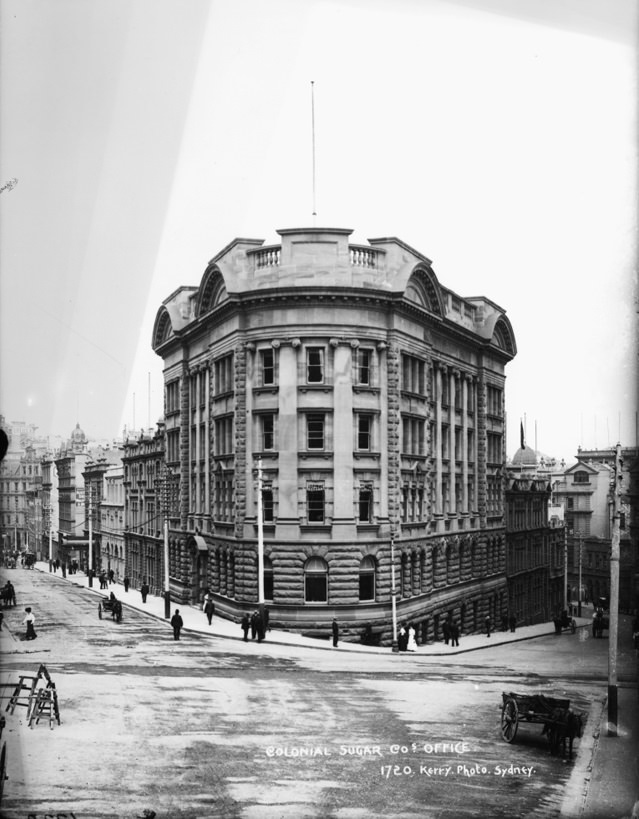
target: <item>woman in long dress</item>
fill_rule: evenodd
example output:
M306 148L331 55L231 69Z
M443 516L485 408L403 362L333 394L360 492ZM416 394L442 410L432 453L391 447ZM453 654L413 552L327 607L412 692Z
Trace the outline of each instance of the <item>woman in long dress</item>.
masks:
M37 637L34 627L35 621L35 617L30 606L25 609L26 615L22 623L26 625L26 631L25 640L31 640Z
M416 640L416 633L414 628L411 624L408 628L408 636L407 651L415 651L417 647Z

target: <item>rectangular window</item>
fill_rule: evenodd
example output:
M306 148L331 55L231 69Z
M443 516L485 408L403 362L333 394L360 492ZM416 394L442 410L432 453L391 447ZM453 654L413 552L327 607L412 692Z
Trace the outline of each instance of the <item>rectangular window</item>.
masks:
M407 416L402 416L402 453L409 455L425 455L425 421Z
M306 349L307 367L307 383L311 384L315 383L319 384L324 383L324 349L319 347L310 347Z
M325 492L323 484L314 484L307 487L307 518L309 523L323 523L325 518Z
M170 413L178 412L180 408L179 397L179 380L175 380L166 384L165 392L166 410L167 414Z
M274 449L274 415L270 414L261 416L262 440L262 449L265 451Z
M260 351L260 363L261 381L262 385L273 385L275 382L274 357L274 351L271 347Z
M264 485L262 491L262 517L264 522L270 522L274 521L274 499L272 486L268 485Z
M179 461L179 440L180 430L171 430L167 432L167 462L172 463Z
M371 449L372 431L372 417L369 415L357 415L357 449L368 451Z
M409 355L402 355L402 390L408 392L416 393L422 395L424 394L425 378L425 361Z
M219 395L233 391L233 354L229 354L215 362L215 394Z
M368 486L364 486L359 488L358 511L358 521L368 523L372 521L373 509L373 494L372 487Z
M502 445L502 436L499 434L491 433L487 433L487 461L491 464L502 464L503 460Z
M357 357L357 371L356 380L359 385L371 385L371 366L372 352L368 349L358 349L356 359Z
M323 414L309 414L307 417L307 449L320 450L324 449L325 418Z
M487 390L487 414L502 417L503 415L503 394L502 390L488 385Z
M215 454L219 456L233 454L233 420L232 416L228 416L220 418L215 421Z

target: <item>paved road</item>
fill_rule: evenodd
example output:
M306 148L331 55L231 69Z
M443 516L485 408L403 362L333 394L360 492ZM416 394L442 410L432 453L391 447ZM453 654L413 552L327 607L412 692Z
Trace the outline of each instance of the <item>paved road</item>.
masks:
M70 812L77 817L135 817L148 807L160 817L239 817L243 819L417 817L553 817L582 799L604 695L607 643L587 637L544 638L451 658L369 655L279 645L243 643L191 633L175 643L167 623L126 608L123 623L97 619L97 600L92 593L35 571L7 571L16 588L19 606L5 611L5 627L1 639L3 684L45 664L58 690L62 725L26 727L24 708L7 715L8 776L1 809L4 819ZM538 725L523 726L515 744L509 745L499 735L501 691L545 692L569 699L587 716L587 729L571 764L550 756ZM31 643L20 640L24 605L33 605L39 638Z

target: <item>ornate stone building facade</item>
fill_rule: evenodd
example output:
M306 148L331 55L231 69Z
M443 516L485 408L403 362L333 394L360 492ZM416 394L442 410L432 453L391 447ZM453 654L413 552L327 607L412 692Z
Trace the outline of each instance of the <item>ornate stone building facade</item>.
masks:
M487 614L497 620L507 608L504 502L505 428L505 366L517 354L513 332L503 309L484 297L463 298L440 284L427 258L397 238L371 239L367 245L349 244L350 230L313 228L280 230L281 244L265 246L262 240L235 240L210 261L198 287L179 287L159 308L153 331L153 349L164 361L166 464L180 474L180 504L170 524L170 576L173 595L183 601L196 601L210 587L220 612L237 619L258 602L257 470L262 476L264 591L272 624L321 634L337 616L345 639L358 640L368 625L385 643L391 639L392 560L396 583L398 621L415 623L421 641L439 639L443 617L455 616L466 633L480 629Z
M123 575L128 575L132 586L137 589L145 582L149 584L152 594L160 595L163 591L164 562L163 555L163 517L158 488L158 483L164 463L164 451L165 445L164 426L161 422L154 431L142 432L138 437L130 437L124 443L122 461L123 469L124 507L124 549L127 562L121 570Z

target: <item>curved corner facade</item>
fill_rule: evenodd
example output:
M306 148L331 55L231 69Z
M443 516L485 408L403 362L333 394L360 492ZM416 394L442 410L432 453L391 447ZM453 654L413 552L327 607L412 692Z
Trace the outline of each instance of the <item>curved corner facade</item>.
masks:
M153 349L164 361L166 464L180 475L179 503L170 511L169 566L172 595L183 602L199 602L206 589L213 591L219 611L237 620L258 603L258 466L261 472L265 599L272 625L312 633L325 633L336 616L344 640L392 640L391 598L394 574L398 622L412 622L422 642L438 637L445 617L452 616L467 634L482 628L487 614L495 621L506 611L504 488L505 442L505 365L517 354L513 331L503 309L484 297L463 298L440 284L427 258L396 238L379 238L360 246L349 243L350 229L307 228L278 231L281 244L267 246L260 240L236 239L210 261L198 287L180 287L159 307L153 331Z

